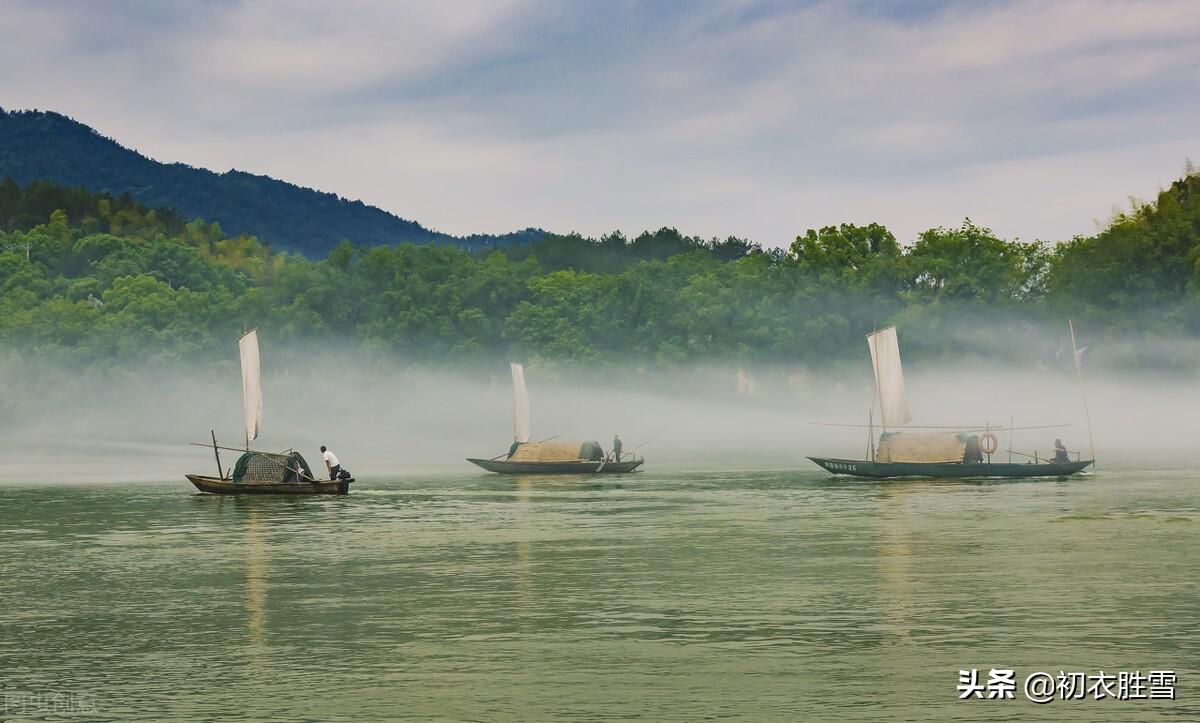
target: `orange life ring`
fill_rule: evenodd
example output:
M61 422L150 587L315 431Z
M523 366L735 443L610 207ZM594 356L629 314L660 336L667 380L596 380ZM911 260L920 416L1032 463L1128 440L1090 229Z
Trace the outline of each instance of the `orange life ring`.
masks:
M990 455L996 452L998 448L998 440L995 434L991 432L986 432L980 436L980 448L983 453Z

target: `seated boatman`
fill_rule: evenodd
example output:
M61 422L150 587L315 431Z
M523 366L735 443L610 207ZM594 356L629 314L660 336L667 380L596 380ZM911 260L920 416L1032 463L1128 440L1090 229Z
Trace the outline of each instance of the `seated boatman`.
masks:
M328 471L330 476L330 480L336 480L341 472L341 468L339 459L333 452L328 450L323 444L320 449Z
M1056 439L1054 445L1054 456L1052 461L1059 463L1071 462L1069 454L1061 439Z

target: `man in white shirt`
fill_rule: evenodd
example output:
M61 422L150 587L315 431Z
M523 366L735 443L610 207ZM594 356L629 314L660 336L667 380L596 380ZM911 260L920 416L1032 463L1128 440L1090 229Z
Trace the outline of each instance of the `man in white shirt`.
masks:
M331 479L332 480L336 479L341 471L340 461L335 454L322 445L320 449Z

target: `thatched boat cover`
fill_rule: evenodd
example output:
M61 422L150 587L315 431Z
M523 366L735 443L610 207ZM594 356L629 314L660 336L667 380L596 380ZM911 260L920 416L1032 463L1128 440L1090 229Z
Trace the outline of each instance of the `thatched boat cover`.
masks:
M516 462L559 462L583 460L592 460L599 461L603 455L602 449L597 442L556 442L526 443L520 444L509 460Z
M286 454L276 454L251 451L244 453L238 460L234 468L233 479L234 483L247 482L290 482L313 481L311 470L304 458L297 452Z
M887 433L881 438L876 457L878 462L962 462L967 441L967 435L950 432L948 433Z

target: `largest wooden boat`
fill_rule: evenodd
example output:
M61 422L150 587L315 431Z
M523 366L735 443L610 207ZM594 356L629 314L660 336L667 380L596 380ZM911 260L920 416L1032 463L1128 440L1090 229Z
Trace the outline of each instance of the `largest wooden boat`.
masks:
M996 463L930 462L883 462L866 460L808 457L812 461L833 474L841 474L872 478L891 478L904 477L961 479L980 478L993 478L1058 477L1071 475L1081 471L1092 464L1092 460L1075 460L1067 462L1049 462L1045 461L1021 463L1017 462Z
M875 391L868 428L868 459L809 457L811 461L832 474L874 478L1004 478L1059 477L1079 473L1094 463L1093 459L1071 459L1063 453L1052 459L1039 458L1038 454L1027 455L1011 449L1011 425L1007 428L984 425L976 429L939 428L935 431L906 427L912 420L909 412L895 327L888 327L867 336L875 378ZM994 462L991 456L999 450L996 432L1009 430L1008 462ZM873 418L875 400L878 401L883 428L877 448L875 443ZM1012 462L1014 454L1029 461Z
M570 442L530 442L530 404L521 363L510 363L514 396L514 441L507 454L488 459L478 458L466 458L472 463L487 471L504 474L609 474L633 472L644 463L644 459L636 455L607 455L599 443L594 441Z
M219 446L214 433L211 434L218 475L185 474L186 478L201 492L217 494L273 494L278 495L347 494L353 478L348 477L332 480L317 480L303 456L292 450L276 454L251 450L249 446L261 431L262 407L259 346L256 329L245 332L239 339L239 349L243 387L243 407L245 426L245 450ZM241 452L233 469L224 470L219 451L223 449Z

